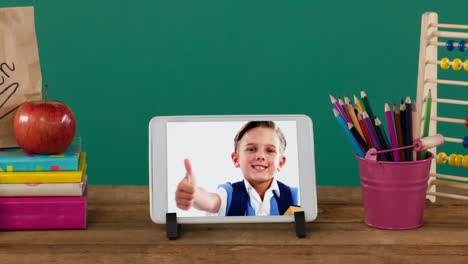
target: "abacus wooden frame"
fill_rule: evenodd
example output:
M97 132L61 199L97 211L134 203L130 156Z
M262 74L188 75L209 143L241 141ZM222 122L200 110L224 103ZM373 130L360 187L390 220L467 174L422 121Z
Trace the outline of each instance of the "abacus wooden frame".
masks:
M418 119L415 123L417 135L422 135L422 123L424 119L423 112L424 101L430 90L433 98L429 126L429 136L437 134L437 122L443 121L447 122L447 118L443 118L437 117L437 103L447 103L463 105L468 105L468 101L438 98L437 93L437 84L444 84L462 86L468 86L468 82L449 80L441 80L437 78L437 66L439 61L437 59L438 52L437 47L442 46L437 37L464 39L468 39L468 32L462 32L439 31L438 28L464 29L468 29L468 25L442 24L438 24L438 14L434 12L425 12L422 17L418 74L416 108L418 112ZM468 189L468 177L439 174L436 171L437 162L434 158L431 165L429 184L427 194L427 198L435 203L437 196L468 200L468 196L438 192L435 186L446 186L461 189ZM432 153L436 154L436 147L429 149ZM467 183L445 181L448 180L455 180Z

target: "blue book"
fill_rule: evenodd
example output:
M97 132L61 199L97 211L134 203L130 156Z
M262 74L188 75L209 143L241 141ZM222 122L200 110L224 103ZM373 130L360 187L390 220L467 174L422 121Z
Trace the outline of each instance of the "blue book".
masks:
M81 139L77 136L65 152L58 154L46 155L32 154L24 152L21 148L0 149L0 172L23 171L78 171L79 159L81 151Z

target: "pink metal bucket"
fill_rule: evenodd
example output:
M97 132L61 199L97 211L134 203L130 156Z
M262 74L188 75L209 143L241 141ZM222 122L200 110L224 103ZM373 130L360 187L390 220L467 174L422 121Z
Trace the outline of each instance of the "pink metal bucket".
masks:
M361 183L365 217L365 223L372 227L383 229L410 229L417 228L423 225L423 218L426 193L431 162L433 155L428 152L428 158L424 160L401 162L396 162L378 161L369 159L367 155L365 159L358 157Z

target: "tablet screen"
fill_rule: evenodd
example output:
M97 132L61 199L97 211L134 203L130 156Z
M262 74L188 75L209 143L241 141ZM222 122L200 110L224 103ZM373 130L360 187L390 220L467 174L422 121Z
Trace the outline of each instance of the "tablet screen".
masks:
M225 121L179 122L175 121L166 123L167 145L167 190L168 212L176 212L178 217L261 215L282 215L290 205L300 206L300 202L297 127L296 121Z

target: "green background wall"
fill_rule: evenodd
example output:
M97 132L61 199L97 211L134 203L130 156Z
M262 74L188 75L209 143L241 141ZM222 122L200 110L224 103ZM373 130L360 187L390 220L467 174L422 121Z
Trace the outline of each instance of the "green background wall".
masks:
M75 113L84 150L88 152L88 174L90 184L148 184L148 121L158 115L285 114L305 114L311 117L314 123L317 181L319 185L359 185L358 167L351 146L334 119L328 95L358 94L361 88L366 91L378 116L383 119L383 103L396 101L407 96L415 97L416 90L421 14L427 11L438 11L440 22L468 24L468 1L447 2L434 0L352 1L237 1L219 0L197 1L129 1L115 0L99 1L83 0L79 1L46 0L42 1L1 1L1 7L34 5L36 14L36 28L43 79L49 86L49 98L65 101ZM468 100L467 94L463 87L449 87L445 90L440 89L441 96ZM440 107L441 115L466 119L466 107ZM467 134L462 125L444 125L448 136L461 138ZM455 79L467 80L468 72L444 73ZM458 144L444 150L467 154ZM455 168L452 173L466 176L466 170ZM451 53L465 60L468 56L458 53Z

